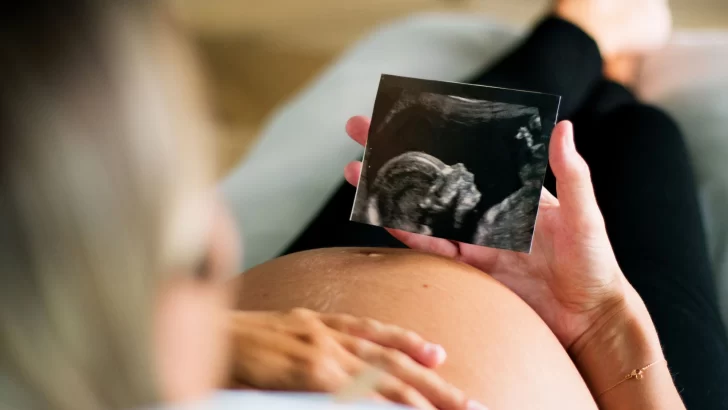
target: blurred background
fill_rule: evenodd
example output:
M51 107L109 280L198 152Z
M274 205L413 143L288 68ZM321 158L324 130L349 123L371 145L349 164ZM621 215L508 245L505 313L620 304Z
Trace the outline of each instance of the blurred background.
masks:
M217 144L220 155L220 175L224 175L241 159L254 142L261 127L271 112L309 82L348 47L378 26L414 13L427 11L477 13L518 26L526 26L543 14L551 2L546 0L206 0L173 0L175 13L189 30L199 48L221 130ZM728 29L728 0L671 0L677 29Z

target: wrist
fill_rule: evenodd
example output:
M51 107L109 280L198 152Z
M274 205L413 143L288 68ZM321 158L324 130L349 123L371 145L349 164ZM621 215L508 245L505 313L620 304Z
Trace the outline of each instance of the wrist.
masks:
M623 296L598 317L588 331L570 347L569 353L595 396L610 388L625 375L634 370L664 359L658 336L644 303L631 286L626 284Z

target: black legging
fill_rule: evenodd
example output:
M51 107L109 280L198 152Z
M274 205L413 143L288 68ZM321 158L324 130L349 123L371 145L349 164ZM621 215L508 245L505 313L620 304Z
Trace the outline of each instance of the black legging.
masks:
M646 303L661 339L664 351L674 378L688 409L728 409L728 339L720 317L692 169L681 132L673 121L660 110L639 103L628 90L603 78L601 57L595 42L576 26L557 18L549 18L540 24L519 48L469 82L488 85L552 93L563 96L559 117L572 120L575 126L577 149L589 164L597 198L619 263L626 276ZM332 246L404 246L380 228L347 222L356 190L345 182L307 229L285 253ZM555 179L549 169L544 185L555 194Z

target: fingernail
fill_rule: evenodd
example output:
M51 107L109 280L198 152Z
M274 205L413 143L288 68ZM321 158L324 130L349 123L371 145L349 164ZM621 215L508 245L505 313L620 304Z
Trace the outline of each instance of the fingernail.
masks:
M474 400L470 400L467 404L467 410L488 410L488 408L482 404Z
M445 361L447 354L444 348L437 344L429 343L424 347L425 354L429 357L433 357L438 365Z

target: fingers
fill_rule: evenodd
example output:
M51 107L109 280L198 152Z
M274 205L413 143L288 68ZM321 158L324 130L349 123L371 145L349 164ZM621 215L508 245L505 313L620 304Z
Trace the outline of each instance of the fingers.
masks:
M360 177L362 168L362 163L359 161L353 161L347 165L344 169L344 175L347 182L357 188Z
M550 146L550 161L557 183L558 200L566 218L566 222L574 222L581 228L593 226L597 223L604 224L597 204L588 166L584 160L577 152L574 143L574 136L573 125L567 121L561 121L554 129Z
M292 336L252 324L252 326L238 329L231 347L232 359L231 375L235 384L243 384L261 389L282 389L299 390L305 387L300 377L296 377L295 364L308 363L313 356L310 348Z
M399 402L403 399L417 398L413 391L420 395L439 409L448 410L468 409L469 402L463 392L446 382L433 371L422 366L416 362L409 356L398 350L384 347L360 338L350 336L341 341L344 346L348 345L360 359L372 365L379 366L389 375L394 376L388 383L382 383L378 391L383 396ZM394 391L399 397L391 397Z
M406 384L400 380L388 374L384 374L379 381L377 385L377 391L381 396L390 401L422 410L438 410L423 395L414 388Z
M237 326L237 335L232 347L233 366L232 383L235 387L241 387L278 390L336 392L347 386L363 370L374 365L382 369L381 376L369 383L370 388L380 396L389 400L427 410L438 408L449 410L459 410L465 400L461 392L445 382L431 370L421 365L402 351L381 346L365 339L333 330L332 327L349 328L385 343L411 350L426 344L418 335L372 320L354 320L344 315L321 315L304 309L296 309L290 313L282 315L269 315L267 319L258 314L240 318L246 326ZM278 321L280 326L269 326L271 322Z
M351 118L347 121L346 128L346 132L351 138L362 146L366 145L368 135L370 126L370 119L366 117L362 116L356 116Z
M394 229L386 229L390 234L410 248L424 252L431 253L451 258L457 258L460 254L460 246L455 242L448 240Z
M361 116L356 116L349 119L346 125L347 134L355 141L361 145L366 145L370 124L369 118ZM352 185L356 187L360 178L362 163L357 161L351 163L346 166L344 171L345 179Z
M367 340L381 346L398 350L406 354L421 364L428 367L436 367L442 364L446 358L446 352L441 346L428 342L415 332L405 330L397 326L387 325L372 319L358 318L350 315L336 314L321 314L320 319L328 326L341 332ZM348 348L353 346L344 345Z

